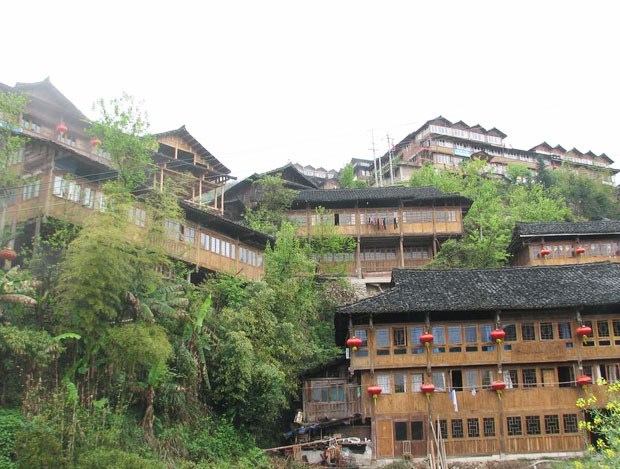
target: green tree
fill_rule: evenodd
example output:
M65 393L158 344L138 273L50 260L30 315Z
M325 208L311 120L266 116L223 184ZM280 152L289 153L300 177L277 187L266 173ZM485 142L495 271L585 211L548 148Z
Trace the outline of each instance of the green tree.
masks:
M367 187L366 181L360 180L356 180L355 177L354 168L352 163L348 163L340 170L339 175L339 180L341 188L360 188Z
M275 235L278 231L286 219L285 213L290 207L297 191L295 191L286 187L286 182L282 179L280 174L274 175L269 175L257 180L253 184L260 187L262 195L257 207L253 210L248 210L245 214L245 218L249 226L254 229L268 234Z
M549 189L553 184L553 177L551 173L548 169L544 159L540 156L537 161L536 179L534 180L539 184L541 184L545 189Z

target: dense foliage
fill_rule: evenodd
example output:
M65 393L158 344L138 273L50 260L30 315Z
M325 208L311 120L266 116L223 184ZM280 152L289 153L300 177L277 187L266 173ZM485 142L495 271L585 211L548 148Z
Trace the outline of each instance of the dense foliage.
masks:
M506 251L516 222L572 221L617 216L620 206L611 186L606 185L595 177L563 169L551 172L542 167L537 173L522 165L511 163L507 171L507 181L492 177L486 162L481 160L475 160L464 165L461 172L438 171L431 165L426 165L411 176L410 185L415 186L432 185L446 192L457 192L472 199L473 203L464 220L465 236L460 240L449 240L442 244L441 250L431 265L444 268L455 267L474 268L497 267L505 264L509 256Z

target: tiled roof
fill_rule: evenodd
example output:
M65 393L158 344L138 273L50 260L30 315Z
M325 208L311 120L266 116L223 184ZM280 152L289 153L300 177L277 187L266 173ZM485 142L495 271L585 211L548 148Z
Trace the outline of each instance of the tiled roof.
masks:
M525 310L548 308L559 308L591 305L620 304L620 264L608 263L553 266L518 267L495 269L473 270L456 269L452 270L438 270L394 269L393 274L394 288L382 294L339 308L338 314L367 313L464 311Z
M415 187L393 186L389 187L375 187L355 189L303 190L297 193L294 200L298 202L321 203L355 201L373 201L397 199L414 200L452 200L457 199L464 203L471 204L471 200L464 197L457 193L445 193L431 186Z
M515 227L515 235L520 236L566 235L597 234L607 234L620 233L620 220L605 220L601 221L573 222L541 222L517 223Z

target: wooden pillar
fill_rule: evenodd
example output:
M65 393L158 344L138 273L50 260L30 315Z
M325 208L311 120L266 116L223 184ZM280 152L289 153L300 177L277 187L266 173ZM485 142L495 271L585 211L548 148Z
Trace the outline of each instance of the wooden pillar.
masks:
M202 206L202 184L203 176L201 176L199 180L199 196L198 194L199 200L199 206Z
M220 203L222 215L224 212L224 186L222 186L220 187L221 195L221 199Z
M214 207L217 211L218 207L218 201L217 190L217 186L213 188L214 194Z
M174 149L174 159L178 159L178 149L176 146Z
M358 278L362 278L361 254L361 245L360 247L361 242L360 238L358 235L356 242L355 263L356 261L356 273Z
M166 164L164 163L160 170L160 191L163 191L164 175L164 170L166 166Z
M51 203L51 198L54 187L54 176L53 172L55 164L55 152L52 152L52 157L50 162L50 166L48 174L48 180L47 191L45 199L44 217L44 221L46 221L49 214L49 210Z
M405 267L404 260L404 244L403 235L401 232L399 239L399 259L400 267L403 268Z
M504 423L503 400L499 398L498 427L499 438L500 446L499 444L500 450L499 452L500 456L506 452L506 437L504 427ZM503 382L502 353L502 343L497 343L497 363L499 379ZM497 329L501 329L501 311L497 311L495 321Z

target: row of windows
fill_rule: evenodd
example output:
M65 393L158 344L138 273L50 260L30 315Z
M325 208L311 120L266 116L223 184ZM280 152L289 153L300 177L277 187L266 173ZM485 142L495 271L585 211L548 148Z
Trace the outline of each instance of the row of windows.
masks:
M41 133L41 127L38 123L31 119L27 117L22 117L21 122L21 127L24 129L30 130L37 133Z
M29 200L33 198L38 198L40 194L40 187L41 183L40 179L31 180L22 187L22 200L24 201Z
M365 249L360 252L360 259L362 262L367 261L396 261L399 255L397 250L388 248L378 249ZM323 262L353 262L355 259L355 254L351 252L349 253L329 253L323 254L321 258L315 253L312 260ZM423 260L431 258L430 248L404 248L403 255L405 260Z
M432 346L435 353L442 353L446 351L444 346L448 344L448 352L462 352L465 344L465 352L477 352L479 343L494 343L490 335L495 328L493 323L478 325L474 324L464 325L432 326L430 330L434 337ZM504 342L526 341L568 340L573 338L573 323L569 321L542 321L538 322L526 322L518 324L504 324L502 327L506 334ZM424 326L419 325L408 327L400 326L388 328L376 328L375 333L375 344L379 355L389 354L389 350L378 350L391 348L405 348L409 344L414 347L422 347L418 339L424 332ZM593 328L596 341L590 341L587 345L611 345L611 335L615 338L614 343L620 346L620 319L607 320L607 319L592 321L588 320L583 323ZM358 329L354 331L355 336L361 338L363 342L362 347L367 347L367 329ZM494 346L483 346L482 351L494 351ZM412 353L424 353L416 349L412 349ZM404 354L406 350L397 351L393 353ZM572 348L572 342L567 342L568 348ZM510 344L506 344L505 349L510 350Z
M620 242L584 242L578 246L585 249L584 256L616 256L620 255ZM550 254L545 257L550 258L567 258L576 257L579 255L575 252L576 246L569 244L562 244L558 245L553 245L541 246L537 245L532 247L532 253L534 257L541 258L540 250L545 249L550 250Z
M527 416L507 416L506 421L507 436L521 436L525 434L530 436L543 435L559 435L562 429L564 434L573 434L578 432L578 419L576 414L562 414L562 428L560 424L560 415L554 414L541 416L537 415ZM448 431L450 427L450 439L477 438L483 437L488 438L496 437L496 425L494 417L474 417L465 419L453 419L449 421L450 426L448 427L448 420L439 419L438 424L441 437L445 440L449 439ZM403 422L398 420L394 425L394 441L419 441L424 440L424 423L420 421ZM525 427L523 424L525 417Z
M433 212L435 213L435 222L455 222L458 220L457 215L457 210L452 208L444 209L405 209L402 215L403 223L429 223L433 221ZM359 221L360 225L381 225L397 227L400 219L398 212L381 210L377 211L365 210L360 210ZM357 213L345 212L331 213L315 214L311 215L311 225L316 226L321 224L325 225L346 226L355 226L357 223ZM288 217L291 222L299 226L306 226L308 217L304 214L289 214Z
M102 211L105 211L107 207L107 197L102 193L88 187L82 188L81 184L77 183L76 182L61 176L55 176L54 180L53 191L54 196L66 199L82 205L87 208L91 209L96 208Z

